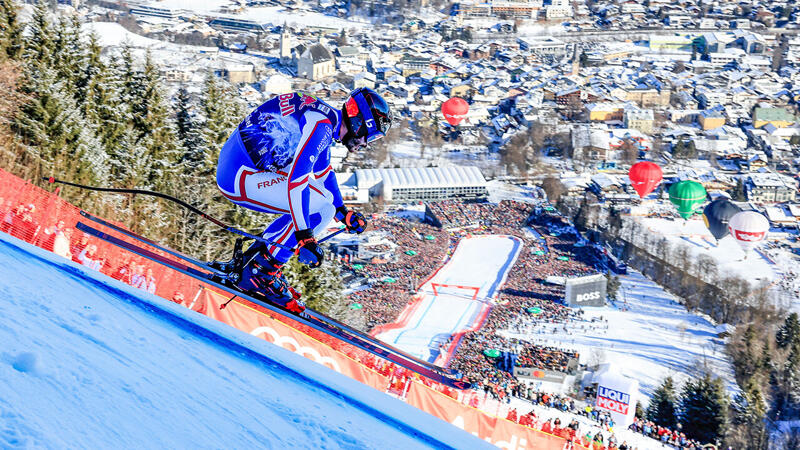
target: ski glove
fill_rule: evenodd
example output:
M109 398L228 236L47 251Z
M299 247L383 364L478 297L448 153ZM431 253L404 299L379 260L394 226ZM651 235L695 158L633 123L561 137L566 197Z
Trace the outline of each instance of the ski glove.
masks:
M348 232L352 234L356 233L360 234L367 228L367 222L363 215L359 212L349 211L345 206L341 206L336 209L335 220L344 223L345 226Z
M311 229L297 230L294 234L298 244L296 252L295 252L300 262L308 265L312 268L320 267L323 257L323 251L318 245L313 235L313 230Z

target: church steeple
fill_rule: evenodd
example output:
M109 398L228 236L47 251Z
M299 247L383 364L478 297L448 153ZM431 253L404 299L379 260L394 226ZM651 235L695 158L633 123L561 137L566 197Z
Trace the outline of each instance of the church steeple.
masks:
M292 57L291 50L292 49L291 40L292 37L285 22L281 30L280 41L280 61L281 65L286 65L291 64Z

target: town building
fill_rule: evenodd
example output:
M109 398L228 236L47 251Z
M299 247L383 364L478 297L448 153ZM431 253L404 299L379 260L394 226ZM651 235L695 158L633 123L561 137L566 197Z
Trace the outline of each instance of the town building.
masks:
M525 50L535 54L541 55L562 56L567 53L567 45L565 42L553 37L531 36L519 37L517 41L518 42L521 50Z
M504 17L516 19L535 19L543 6L543 0L489 0L487 1L467 1L458 3L456 12L459 16L468 17Z
M776 173L767 172L763 173L752 173L748 175L745 184L745 188L748 201L763 203L794 202L797 197L797 181L789 177Z
M783 108L775 107L755 107L753 113L753 126L756 128L760 128L768 124L778 128L788 127L797 122L796 116Z
M177 9L152 5L137 5L130 8L130 14L142 17L154 17L168 19L178 19L179 13Z
M626 128L630 128L638 130L644 133L650 133L653 131L654 115L653 110L647 109L627 109L624 114L624 123Z
M253 20L235 17L218 16L212 19L209 23L210 26L218 30L236 32L250 32L261 33L267 31L267 25Z
M586 106L590 121L597 121L622 120L625 109L625 104L621 103L607 102L603 102L599 103L591 103Z
M701 126L703 130L709 130L723 126L726 122L726 118L722 112L717 110L703 110L698 115L698 121Z
M552 0L551 4L545 7L545 15L547 20L557 20L561 19L570 18L573 16L573 8L571 4L568 0Z
M311 45L302 52L297 59L297 76L316 81L327 77L332 76L336 73L335 60L334 56L330 50L321 43L317 43Z

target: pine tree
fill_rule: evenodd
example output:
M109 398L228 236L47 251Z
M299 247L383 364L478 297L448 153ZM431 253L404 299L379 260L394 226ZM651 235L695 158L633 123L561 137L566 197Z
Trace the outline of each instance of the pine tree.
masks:
M773 402L772 406L773 412L773 416L778 417L782 420L790 420L800 418L800 342L796 341L788 347L788 353L785 358L781 358L774 363L774 367L771 375L771 379Z
M84 120L63 82L57 80L55 71L47 67L41 67L35 72L27 72L27 77L23 86L31 100L22 106L12 127L20 143L26 150L32 164L32 176L37 178L43 175L57 175L68 179L92 182L105 179L105 154Z
M271 216L234 206L221 195L216 185L215 175L219 152L244 115L243 108L230 88L209 74L200 97L197 125L199 138L198 147L189 155L184 152L182 162L189 165L190 170L179 178L186 187L185 192L187 201L214 216L245 229L263 230L264 224L269 222ZM192 251L209 259L222 256L226 257L233 241L229 235L220 234L216 226L195 216L184 216L185 221L181 223L181 233L175 236L186 251Z
M17 6L13 0L0 0L0 62L9 59L17 59L22 55L23 41L23 27L18 20Z
M748 324L742 337L741 342L741 346L732 347L732 353L735 355L734 360L734 368L738 380L747 380L760 373L765 366L763 358L765 351L763 341L757 336L754 324Z
M731 198L735 201L747 201L744 183L741 177L737 179L736 185L731 193Z
M76 15L70 18L61 17L55 27L56 31L55 38L53 42L53 57L52 62L58 78L62 82L64 87L71 93L76 94L76 85L83 69L85 62L86 56L83 43L81 41L81 25Z
M147 184L157 190L171 193L175 193L173 180L180 155L176 143L176 135L173 123L170 119L170 109L167 104L157 68L148 52L145 59L144 68L141 79L142 85L142 90L132 106L132 110L135 118L134 127L139 133L140 138L150 157L151 163L150 171L148 175Z
M28 27L28 33L24 40L24 50L22 55L27 67L35 70L39 67L53 67L53 62L54 42L52 38L54 30L48 18L49 10L44 2L38 2L34 9L32 17Z
M202 151L202 143L198 128L197 121L192 112L194 106L191 101L190 95L185 87L181 86L178 90L176 96L176 101L174 106L176 133L183 155L181 158L181 163L186 165L186 168L193 171L197 166L203 162Z
M673 149L673 156L676 158L683 158L686 149L685 144L683 140L679 140L677 144L676 143Z
M768 435L766 431L765 422L767 407L764 397L757 383L753 381L748 381L741 392L734 397L732 408L732 421L734 426L729 441L742 448L763 449L768 448Z
M23 174L37 178L44 174L54 174L74 180L91 181L104 178L105 159L94 137L79 111L67 86L69 81L60 76L57 62L62 48L56 46L53 36L58 40L63 39L64 29L55 29L47 19L48 9L40 2L35 8L26 39L23 57L24 78L21 84L23 93L28 99L15 118L12 127L18 142L25 151L29 173Z
M101 58L102 49L99 44L99 38L95 32L91 32L88 36L89 41L84 54L82 66L76 71L76 75L75 85L76 91L75 95L84 116L88 117L90 113L88 105L97 100L92 96L97 95L95 91L99 85L105 82L100 76L106 71L106 66Z
M696 439L704 443L714 443L721 439L727 428L727 401L722 383L719 378L712 379L709 374L705 374L703 378L687 381L683 389L680 400L680 421L687 436L692 439Z
M125 151L121 143L130 126L128 107L122 101L122 71L115 67L111 67L102 61L100 57L101 48L98 43L98 37L93 32L89 37L89 43L84 71L78 80L76 96L80 97L79 103L83 114L91 124L95 127L98 138L106 152L113 161L120 158L119 153ZM114 179L119 180L118 165L114 164L110 169Z
M217 150L208 155L215 163L219 150L226 141L243 117L244 113L243 105L236 98L236 94L229 85L223 85L213 74L209 73L205 81L202 104L202 108L205 118L203 137L204 144L207 148Z
M647 419L661 426L674 429L677 423L676 408L675 409L676 398L674 383L671 377L666 377L662 383L655 391L650 401L647 411Z
M800 321L798 321L798 314L793 311L786 319L783 325L779 329L776 334L776 342L779 348L784 349L800 343Z

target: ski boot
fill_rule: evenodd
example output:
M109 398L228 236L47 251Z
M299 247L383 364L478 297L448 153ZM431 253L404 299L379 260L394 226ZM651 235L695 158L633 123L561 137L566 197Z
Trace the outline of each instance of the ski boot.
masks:
M271 302L275 303L296 314L301 314L305 309L305 305L300 299L301 294L289 285L281 270L282 264L264 251L255 255L243 267L240 278L236 285L240 289L247 292L255 292L262 295Z

